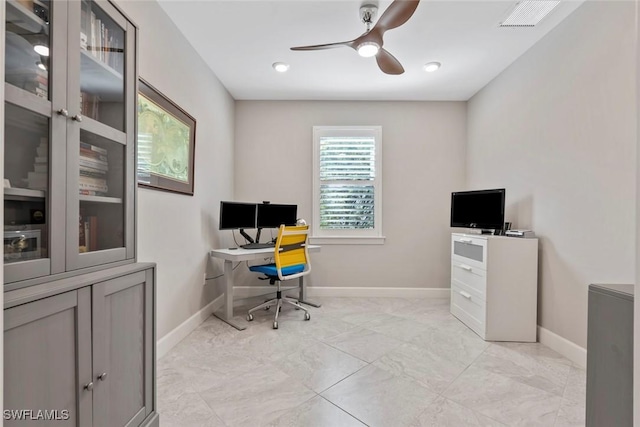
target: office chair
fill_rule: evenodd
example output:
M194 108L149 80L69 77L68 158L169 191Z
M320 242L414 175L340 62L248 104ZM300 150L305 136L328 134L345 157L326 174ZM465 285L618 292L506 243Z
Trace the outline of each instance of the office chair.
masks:
M253 321L252 313L260 309L267 309L276 304L273 328L278 330L278 316L283 302L305 311L305 320L310 320L310 315L308 310L301 306L297 300L283 295L279 284L283 281L295 279L310 273L311 268L307 249L308 231L308 226L289 226L281 225L275 245L274 254L274 263L263 265L250 266L250 271L262 273L267 276L263 280L268 279L272 285L277 284L276 298L272 299L249 310L247 316L247 321Z

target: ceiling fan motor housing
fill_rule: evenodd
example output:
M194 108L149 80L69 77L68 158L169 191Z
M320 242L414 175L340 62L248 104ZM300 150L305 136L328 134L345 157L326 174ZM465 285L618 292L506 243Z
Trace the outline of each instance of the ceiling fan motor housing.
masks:
M368 4L361 6L359 10L360 14L360 18L362 22L366 24L368 29L375 19L377 14L378 9L376 5Z

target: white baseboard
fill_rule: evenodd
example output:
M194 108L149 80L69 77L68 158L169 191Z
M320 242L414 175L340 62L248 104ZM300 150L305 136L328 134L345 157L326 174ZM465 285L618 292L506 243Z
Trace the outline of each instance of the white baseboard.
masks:
M309 298L318 297L389 297L412 298L446 298L450 297L450 288L392 288L386 287L382 288L378 287L307 287L307 294ZM272 294L276 291L273 286L238 286L234 288L234 301L237 303L239 299L243 299ZM291 291L287 293L292 296L297 296L297 285L289 287L282 287L283 291Z
M367 287L308 287L307 292L310 299L314 297L391 297L414 298L446 298L450 296L450 288L389 288ZM157 359L162 357L187 336L203 322L216 310L222 307L224 295L221 295L186 320L170 332L158 340L156 349ZM234 287L234 305L243 304L245 299L275 293L273 286L267 286L240 286ZM297 286L281 288L293 297L297 296Z
M307 293L309 298L318 297L388 297L411 298L449 298L451 292L449 288L416 288L362 287L307 287Z
M559 353L579 366L586 369L587 350L584 348L540 326L537 327L538 333L538 341L555 351Z
M157 359L159 359L165 355L176 345L186 337L212 314L216 310L222 307L224 295L221 295L208 304L171 331L157 341L156 351Z

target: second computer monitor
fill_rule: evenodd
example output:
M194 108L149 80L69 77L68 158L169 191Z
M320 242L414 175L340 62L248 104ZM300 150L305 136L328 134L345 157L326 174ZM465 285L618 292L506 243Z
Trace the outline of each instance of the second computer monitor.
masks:
M257 228L279 228L281 224L288 225L295 225L297 220L297 205L273 204L258 204L257 209Z

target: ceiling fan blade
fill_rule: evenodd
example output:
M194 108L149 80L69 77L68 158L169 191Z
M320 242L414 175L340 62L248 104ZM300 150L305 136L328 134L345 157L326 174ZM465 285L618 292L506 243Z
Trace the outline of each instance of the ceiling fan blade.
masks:
M398 75L404 73L404 69L398 60L385 49L381 49L376 56L376 60L379 67L384 73L394 75Z
M348 47L352 47L352 41L344 41L346 42L341 42L325 44L305 46L293 47L289 48L294 51L301 51L320 50L336 48L345 46Z
M419 0L395 0L384 12L375 24L374 28L382 32L401 26L408 21L415 11L419 3Z

